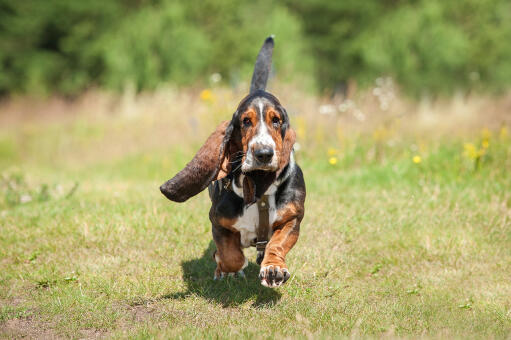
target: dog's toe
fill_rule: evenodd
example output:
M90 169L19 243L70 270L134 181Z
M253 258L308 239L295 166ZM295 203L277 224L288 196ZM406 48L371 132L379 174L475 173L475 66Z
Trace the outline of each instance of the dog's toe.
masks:
M263 286L271 288L275 288L280 286L284 283L290 278L290 274L287 268L282 268L278 266L268 265L270 266L265 266L260 268L259 278Z

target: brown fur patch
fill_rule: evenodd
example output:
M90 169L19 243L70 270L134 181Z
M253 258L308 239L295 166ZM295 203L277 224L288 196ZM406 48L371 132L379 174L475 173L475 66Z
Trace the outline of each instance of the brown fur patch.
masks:
M278 118L280 122L279 125L280 127L281 122L281 118L279 113L272 108L269 108L266 113L266 122L269 128L270 127L273 125L273 118Z
M289 202L277 211L277 220L273 223L272 228L274 232L266 248L265 255L261 265L262 267L270 265L278 266L282 268L287 268L285 262L285 256L287 254L297 241L299 234L299 229L301 220L303 217L303 207L295 202Z
M266 112L265 118L265 122L267 126L269 132L271 136L275 143L275 151L279 158L278 162L279 164L279 169L282 161L281 158L286 156L282 154L283 142L281 132L281 123L282 123L280 115L278 112L271 108L269 108ZM277 129L273 123L273 118L279 118L279 124Z
M299 235L299 223L298 219L293 219L286 222L282 228L275 230L266 248L264 258L261 264L261 268L269 265L278 266L281 268L287 268L285 261L285 256L296 243Z
M250 107L249 109L242 113L240 117L241 135L241 139L243 151L246 153L248 149L248 145L250 141L255 135L257 131L257 125L259 124L256 111ZM245 127L243 122L246 118L250 119L252 125Z
M232 218L220 217L216 219L216 222L221 226L234 232L238 231L233 227L236 222L237 222L237 218Z
M288 127L282 143L279 159L279 169L283 169L289 162L290 156L296 139L296 135L294 130L290 127Z
M301 220L304 212L303 206L298 205L297 202L290 202L281 207L277 212L278 217L274 222L271 229L277 229L287 222L291 220L296 219Z
M275 143L276 154L279 156L278 163L279 169L283 169L289 162L289 160L294 143L295 143L296 135L294 131L291 127L288 127L285 134L283 139L282 136L281 129L282 119L279 112L272 108L268 108L264 115L265 119L265 123L271 136ZM278 118L279 120L278 128L274 127L273 120L274 118Z
M232 233L222 235L221 239L215 240L217 248L216 254L220 260L217 263L217 271L228 273L232 273L237 272L242 269L242 268L245 263L245 257L241 249L240 233L236 232L237 233L232 232Z

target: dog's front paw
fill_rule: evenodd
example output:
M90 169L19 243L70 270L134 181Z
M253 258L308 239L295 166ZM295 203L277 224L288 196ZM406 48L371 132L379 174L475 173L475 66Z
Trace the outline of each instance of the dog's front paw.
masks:
M268 265L269 266L264 266L260 268L259 278L263 286L273 288L281 286L284 283L290 278L290 274L287 268L282 268L278 266Z

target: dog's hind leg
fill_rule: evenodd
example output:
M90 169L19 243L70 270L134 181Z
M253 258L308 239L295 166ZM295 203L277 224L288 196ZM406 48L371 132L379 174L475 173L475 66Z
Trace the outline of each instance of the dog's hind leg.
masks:
M244 277L243 269L247 266L248 262L243 253L241 246L240 236L239 232L234 232L220 226L213 226L213 237L217 247L214 257L217 264L214 276L215 279L220 279L228 274L232 275L236 274L239 276Z

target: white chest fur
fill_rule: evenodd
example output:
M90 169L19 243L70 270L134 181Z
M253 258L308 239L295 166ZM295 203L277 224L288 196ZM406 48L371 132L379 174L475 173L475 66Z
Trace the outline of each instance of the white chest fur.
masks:
M251 246L257 237L257 227L259 223L259 213L257 203L256 203L244 208L242 214L234 225L233 227L240 232L241 244L243 248ZM277 213L275 199L275 194L277 190L277 186L272 184L265 193L268 197L269 209L269 222L270 226L273 224L277 217ZM233 182L233 190L238 196L243 197L242 188L237 187ZM269 231L268 240L271 237L272 231Z

